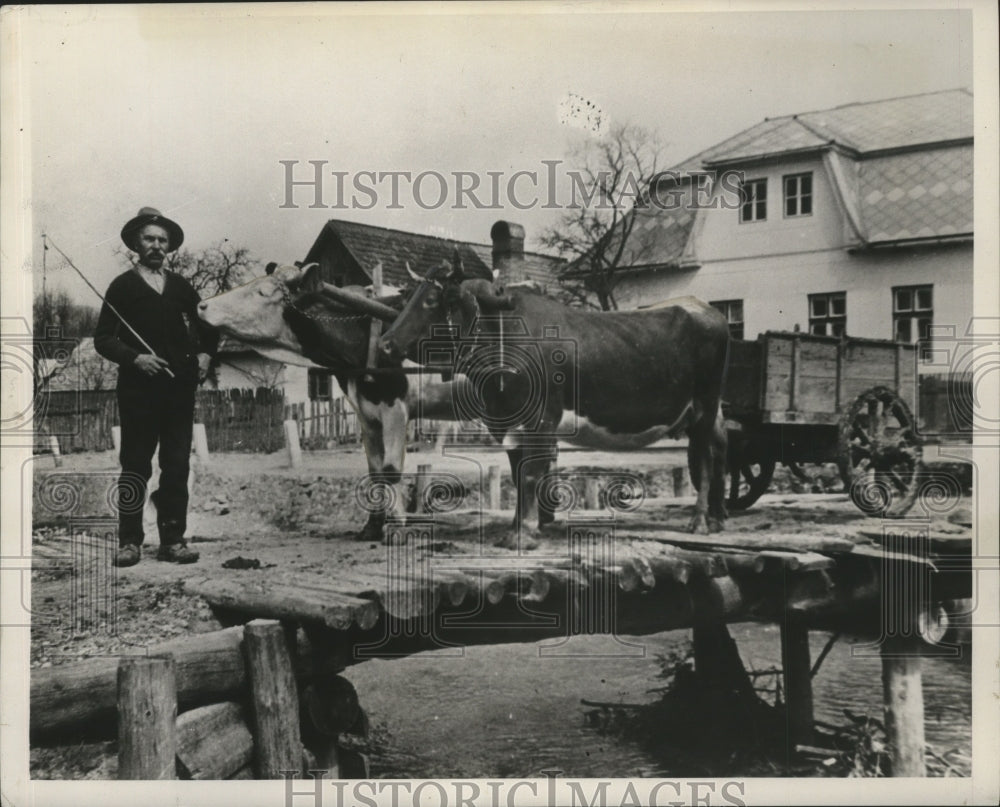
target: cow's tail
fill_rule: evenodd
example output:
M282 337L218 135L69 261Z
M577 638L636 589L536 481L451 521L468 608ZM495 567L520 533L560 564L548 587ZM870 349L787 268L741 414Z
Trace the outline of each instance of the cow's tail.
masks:
M732 341L732 337L728 332L727 326L727 336L725 346L725 350L720 387L720 412L722 403L725 399L726 395L726 388L728 377L728 373L730 357L730 349Z

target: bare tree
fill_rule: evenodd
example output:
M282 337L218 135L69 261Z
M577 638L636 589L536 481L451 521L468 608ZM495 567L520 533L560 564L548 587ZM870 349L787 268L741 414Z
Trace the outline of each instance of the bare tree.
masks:
M225 239L215 245L196 252L183 248L168 255L166 267L186 278L202 297L208 297L225 292L249 280L260 263L252 257L248 248L235 246ZM122 261L129 266L137 264L137 254L120 247L116 251Z
M571 151L571 162L578 166L571 175L574 191L570 206L559 222L545 231L540 238L541 243L568 260L560 274L562 289L567 300L607 310L616 310L615 289L620 279L620 269L638 263L646 247L633 237L640 211L647 205L649 186L658 173L659 138L654 132L633 124L613 126L600 141L592 141Z

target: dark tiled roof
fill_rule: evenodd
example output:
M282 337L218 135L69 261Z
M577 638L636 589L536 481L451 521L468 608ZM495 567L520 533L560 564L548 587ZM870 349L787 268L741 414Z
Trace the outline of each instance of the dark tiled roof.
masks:
M414 271L421 275L444 260L450 261L457 246L467 274L491 278L491 268L489 260L484 261L477 250L482 246L426 235L421 235L382 227L339 220L332 220L327 223L317 245L328 233L337 237L368 275L378 262L382 262L384 283L401 286L410 281L406 268L407 261ZM313 256L315 246L310 252L310 260ZM486 252L488 257L490 248L486 246Z
M766 120L678 164L671 170L683 176L689 172L718 168L754 158L788 156L797 152L824 150L833 181L860 240L869 243L962 235L972 233L973 131L973 96L965 90L957 89L839 107ZM684 232L684 224L666 216L663 233L655 238L665 246L656 252L656 263L667 264L681 256L677 244ZM637 265L655 262L642 260Z
M973 138L973 96L963 88L872 102L848 104L831 109L803 113L764 120L675 167L688 169L703 165L722 165L754 158L806 149L817 149L832 143L857 154Z

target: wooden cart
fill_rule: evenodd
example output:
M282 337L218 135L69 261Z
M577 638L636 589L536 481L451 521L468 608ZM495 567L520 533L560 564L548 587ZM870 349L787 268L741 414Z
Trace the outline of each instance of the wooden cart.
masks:
M768 489L777 462L782 462L801 475L801 463L835 462L854 504L870 515L902 516L914 503L921 462L921 449L913 414L917 390L916 347L887 340L831 337L785 332L766 332L753 341L734 340L731 344L723 407L729 433L730 486L727 504L732 511L748 508Z

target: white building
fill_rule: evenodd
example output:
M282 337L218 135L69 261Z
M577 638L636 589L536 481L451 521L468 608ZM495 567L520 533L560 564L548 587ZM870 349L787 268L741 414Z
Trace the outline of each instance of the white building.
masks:
M789 330L914 341L921 337L964 333L972 315L973 223L973 106L971 93L958 89L768 119L704 151L664 175L657 187L656 208L641 211L627 248L628 266L615 293L620 308L634 308L690 293L726 312L734 337L751 339L764 330Z

